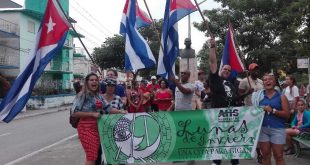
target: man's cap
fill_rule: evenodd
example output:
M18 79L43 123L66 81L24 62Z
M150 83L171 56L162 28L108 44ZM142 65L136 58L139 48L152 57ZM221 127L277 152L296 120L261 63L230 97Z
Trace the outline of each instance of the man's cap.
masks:
M109 85L116 85L117 81L116 83L116 80L110 78L106 78L105 81L106 84Z
M253 70L257 67L259 67L258 64L255 63L251 63L249 66L249 71L252 71Z
M156 80L157 79L156 76L151 76L151 80L155 79Z

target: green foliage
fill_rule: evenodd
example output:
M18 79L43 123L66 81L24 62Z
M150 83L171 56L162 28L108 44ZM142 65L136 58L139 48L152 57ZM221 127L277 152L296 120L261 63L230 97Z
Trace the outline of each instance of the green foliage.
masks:
M96 64L100 66L100 67L104 69L109 68L116 68L122 70L124 70L125 64L125 42L124 38L120 35L115 35L112 37L106 38L106 39L101 46L94 49L93 56ZM139 31L144 38L145 38L151 49L156 60L158 59L159 50L160 46L160 42L158 37L160 37L162 26L163 21L161 20L155 20L155 26L156 28L159 33L157 35L157 33L151 26L143 28L140 28ZM140 76L147 78L149 78L151 74L152 75L156 75L156 66L153 67L155 68L143 69L139 71Z
M125 48L125 43L124 38L120 35L115 35L112 37L108 37L103 43L100 48L94 48L94 51L92 55L94 58L95 63L100 67L104 69L111 68L124 69L125 59L124 60Z
M246 63L255 62L259 64L262 72L270 72L271 69L276 70L281 69L288 73L296 72L296 62L298 57L310 57L310 47L309 42L310 36L309 29L310 19L309 0L297 0L293 1L289 0L214 0L222 3L222 9L215 9L208 11L204 11L204 13L210 20L210 29L217 39L218 53L221 55L227 29L228 22L230 22L235 29L235 37L246 57ZM199 55L203 63L207 62L207 57L208 47L204 46ZM194 26L201 31L206 31L206 26L202 23L194 23Z

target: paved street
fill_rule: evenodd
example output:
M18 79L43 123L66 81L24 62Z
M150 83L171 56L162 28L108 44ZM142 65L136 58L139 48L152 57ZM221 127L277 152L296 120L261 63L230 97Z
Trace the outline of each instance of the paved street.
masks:
M43 115L22 118L18 120L15 120L9 124L0 123L0 142L1 146L0 155L0 164L9 165L73 165L84 164L84 153L78 138L76 135L76 130L71 128L68 122L68 111L56 112ZM300 158L296 158L293 156L285 156L286 163L289 165L308 165L310 162L310 150L308 150L303 152ZM240 164L249 165L256 165L257 163L253 160L241 160ZM194 163L200 165L211 164L211 161L198 161ZM222 165L228 165L230 161L224 161ZM174 163L161 163L165 165L171 165ZM185 165L187 163L176 163L181 165ZM28 110L27 114L34 113L29 111ZM12 163L7 164L8 162Z
M0 125L0 142L1 146L0 155L0 164L2 165L11 161L13 161L19 158L32 153L61 140L71 136L76 133L74 129L72 129L68 122L69 111L61 111L61 112L45 114L32 117L28 117L13 121L8 124L1 122Z

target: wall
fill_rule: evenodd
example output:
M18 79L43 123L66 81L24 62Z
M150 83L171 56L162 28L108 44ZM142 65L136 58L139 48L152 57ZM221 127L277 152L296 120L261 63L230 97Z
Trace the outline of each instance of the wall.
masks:
M29 99L26 106L27 106L27 110L32 109L44 109L61 106L63 105L67 105L72 103L75 97L75 94L69 94L65 95L60 95L42 96L34 96Z

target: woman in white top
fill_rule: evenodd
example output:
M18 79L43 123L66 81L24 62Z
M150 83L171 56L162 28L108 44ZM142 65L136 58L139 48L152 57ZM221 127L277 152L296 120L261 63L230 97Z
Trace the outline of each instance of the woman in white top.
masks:
M299 90L297 86L296 85L296 80L292 75L288 75L287 77L286 75L286 81L285 79L287 87L285 89L284 94L287 98L289 102L290 113L293 114L294 114L295 110L295 104L298 99L299 95Z

